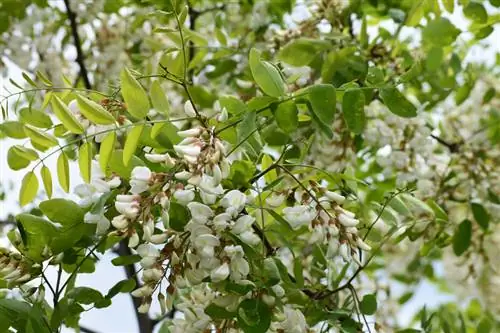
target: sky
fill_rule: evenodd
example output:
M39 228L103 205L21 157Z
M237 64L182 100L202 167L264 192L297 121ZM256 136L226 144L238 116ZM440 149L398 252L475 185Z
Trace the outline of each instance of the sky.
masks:
M130 297L128 294L119 294L113 300L112 306L104 309L91 310L82 314L81 324L102 333L134 333L138 331ZM9 214L15 214L20 212L17 198L22 178L27 170L13 171L9 169L6 158L9 147L16 142L11 139L0 140L0 183L5 187L9 188L6 202L0 202L0 219L4 218ZM110 262L114 255L105 255L96 267L96 272L92 274L80 274L76 285L83 286L89 286L98 290L105 294L117 281L126 278L122 268L113 266ZM450 295L446 295L439 291L432 285L422 280L415 291L415 295L403 308L399 319L402 324L406 324L410 322L412 315L426 304L431 307L454 299ZM487 49L477 47L471 48L466 60L474 62L479 61L491 64L495 61L496 53L500 51L500 30L497 26L494 32L483 42L492 46ZM469 22L457 11L452 15L447 15L458 28L465 30ZM8 65L9 76L16 81L22 82L21 70L12 64ZM81 182L77 165L74 163L70 165L72 187ZM0 78L0 96L6 95L5 88L10 85L7 78ZM292 18L296 19L305 16L299 5ZM46 163L51 169L55 169L56 153ZM405 28L402 32L402 37L414 35L414 31L410 28ZM53 197L69 197L57 187ZM56 275L55 270L47 270L48 279L54 281ZM393 24L385 21L382 26L391 31L395 29ZM153 303L151 314L159 314L159 308ZM0 238L0 246L7 246L6 238ZM371 27L370 35L376 32L377 27ZM439 273L441 269L438 265L436 269ZM62 332L72 332L72 330L65 330ZM491 13L494 8L488 7ZM466 35L459 38L467 38ZM75 198L71 194L70 198Z

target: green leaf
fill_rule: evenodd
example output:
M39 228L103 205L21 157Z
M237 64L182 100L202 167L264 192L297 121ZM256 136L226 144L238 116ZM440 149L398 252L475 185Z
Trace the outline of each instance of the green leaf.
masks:
M271 156L267 154L263 154L261 164L262 171L266 170L268 168L274 163L272 158ZM264 175L264 178L267 184L271 183L277 179L277 174L276 169L273 169L269 171Z
M291 101L284 102L279 104L275 112L275 118L278 125L283 131L289 133L293 132L297 129L298 125L298 111L295 102Z
M365 295L359 305L360 307L361 312L366 315L372 315L376 312L377 308L377 301L375 295L371 294L367 294L369 295Z
M115 258L111 261L114 266L121 266L130 265L139 262L141 259L142 258L138 255L128 255L126 256L120 256Z
M35 150L18 145L14 145L9 148L7 155L7 161L10 168L14 170L19 170L26 167L33 161L39 158L38 154Z
M134 278L132 278L128 279L122 280L118 282L111 288L110 289L105 297L110 299L117 295L119 293L128 293L132 291L136 288L136 282Z
M238 324L241 329L246 333L250 333L267 332L271 322L271 318L272 312L270 308L260 299L246 299L241 302L238 307L237 312Z
M38 189L39 185L38 180L34 172L30 171L24 177L22 181L19 197L20 206L24 206L32 201L36 196Z
M464 8L463 12L466 17L472 20L477 23L484 24L482 23L487 23L488 19L488 15L486 10L483 5L477 2L472 1Z
M128 165L126 167L123 162L124 159L123 156L124 153L123 150L115 150L112 154L108 164L110 171L117 173L120 177L125 178L129 178L132 171L134 167L139 166L143 166L145 165L144 161L137 156L133 155Z
M39 207L43 214L52 221L60 224L63 226L69 226L81 223L84 221L84 216L85 212L79 205L72 201L60 198L56 198L47 200L40 203Z
M55 115L70 132L77 134L81 134L85 131L82 125L63 101L59 97L54 95L52 99L52 109Z
M82 178L86 183L90 183L91 177L91 173L92 151L92 143L90 142L84 142L80 147L78 157L79 157L78 161L80 172Z
M189 222L190 218L190 214L187 208L175 202L170 202L169 214L170 220L169 218L170 227L176 231L183 232L185 225Z
M285 88L283 80L279 70L270 63L260 59L260 51L254 48L250 49L249 63L253 78L257 84L265 94L274 97L282 97L285 93Z
M154 108L157 112L160 112L165 114L168 115L170 111L170 106L166 95L163 90L159 81L154 81L151 86L150 91L151 100Z
M249 181L253 176L256 170L255 164L249 161L245 160L237 160L231 164L229 180L230 178L235 188L245 187L249 186Z
M25 125L24 130L26 134L32 141L35 144L45 148L49 148L57 145L58 144L58 140L52 135L45 132L43 132L36 128L29 125Z
M235 96L231 96L227 95L225 96L221 96L219 99L220 104L221 108L226 108L227 112L230 114L237 114L244 113L248 112L248 106L239 98ZM270 97L264 96L268 99Z
M406 20L406 25L409 26L416 26L419 24L423 17L425 13L425 9L423 5L423 4L425 0L418 0L413 2L413 6L408 13Z
M24 108L19 111L19 120L23 123L31 125L40 128L50 128L53 124L51 118L45 113L39 110L34 109L30 108Z
M23 139L27 137L27 135L25 132L23 123L15 121L6 121L0 124L0 130L8 137L16 139Z
M214 319L231 319L235 317L237 313L227 311L224 307L218 306L212 303L205 308L204 312L209 316Z
M430 44L438 46L447 46L452 44L461 32L461 31L454 26L449 20L443 17L438 17L428 23L422 31L422 35L424 42Z
M108 168L108 163L114 148L115 148L116 137L116 133L113 131L108 133L101 143L99 153L99 164L103 172L106 173L106 172Z
M3 332L12 332L8 329L13 327L17 332L34 333L50 333L51 331L45 323L47 319L45 318L43 313L37 305L31 305L23 301L12 299L2 298L4 299L0 299L0 329Z
M303 288L304 286L304 278L303 273L302 258L300 257L296 257L294 260L294 264L293 269L294 275L296 282L298 288Z
M76 287L78 288L71 289L66 295L66 297L70 298L81 304L90 304L99 302L103 297L101 293L98 291L92 288L86 287Z
M443 61L444 53L442 48L440 47L434 47L428 52L426 60L426 67L428 71L434 71L438 69L441 65Z
M280 49L277 58L293 66L306 66L310 64L318 54L320 52L329 49L332 45L328 42L323 40L304 38L299 38L292 41Z
M454 9L454 6L455 0L442 0L444 7L449 13L453 13Z
M28 84L32 86L33 87L37 88L37 84L29 77L29 75L23 72L22 75L22 76Z
M483 230L487 230L489 226L490 218L490 217L484 206L478 203L471 203L471 207L474 218L479 225L480 225Z
M49 244L51 244L52 240L58 231L55 226L47 220L40 217L28 214L20 214L15 217L19 223L18 226L25 246L27 250L26 254L32 259L38 262L43 260L42 253L44 248Z
M469 97L472 90L474 86L474 83L470 82L466 82L456 90L455 95L455 102L457 106L461 105Z
M134 126L127 135L124 147L123 154L123 164L127 167L129 163L137 148L142 131L144 127L143 123L138 125Z
M268 257L264 260L263 265L264 270L263 268L264 283L268 286L272 286L277 284L281 281L280 276L280 274L277 266L273 258Z
M135 79L127 68L126 68L121 71L120 79L121 81L121 92L127 106L127 109L130 114L136 118L143 119L147 114L150 108L149 100L147 94L137 80Z
M458 256L462 255L469 247L471 243L472 231L472 223L468 220L464 220L456 229L452 239L453 249L454 253Z
M336 108L336 90L334 86L329 84L320 84L309 87L307 90L311 108L313 119L319 126L322 131L330 137L333 135L331 127L335 116Z
M68 159L65 153L63 152L62 151L58 158L57 163L57 170L58 180L60 185L63 190L67 193L69 192L70 183L69 166Z
M363 131L366 123L365 110L364 112L365 100L365 95L361 89L348 89L344 94L342 102L342 107L344 119L348 127L352 132L356 134L361 134Z
M77 95L77 101L80 111L87 119L96 124L106 125L115 123L115 119L110 112L107 111L104 107L97 103L89 99L79 95Z
M382 88L379 93L384 103L388 108L391 112L399 116L409 118L417 116L417 110L415 106L411 102L407 100L401 92L395 88L391 87L387 88Z
M44 188L46 192L48 198L51 198L52 196L53 185L52 184L52 178L51 173L49 168L44 165L41 169L41 175L42 181L44 185Z
M422 64L420 61L416 61L410 68L409 70L402 74L400 78L400 82L405 83L410 81L416 78L421 74L422 70Z

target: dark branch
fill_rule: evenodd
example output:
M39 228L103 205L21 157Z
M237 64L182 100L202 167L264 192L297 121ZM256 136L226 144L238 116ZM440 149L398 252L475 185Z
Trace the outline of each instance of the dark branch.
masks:
M98 331L93 330L89 328L82 326L80 326L80 332L87 333L98 333Z
M131 296L132 298L134 309L139 327L139 333L153 333L154 322L147 313L145 314L139 312L138 309L141 304L141 299L137 298ZM125 272L128 279L134 279L136 283L136 286L140 287L140 282L134 264L124 266ZM129 256L133 254L127 244L126 240L122 240L119 244L118 252L120 256Z
M88 72L85 66L83 52L81 46L81 41L78 32L77 28L76 15L71 9L70 5L69 0L64 0L64 2L66 9L69 21L70 21L71 32L76 49L77 53L76 61L80 68L80 75L84 82L86 89L91 89L90 81L88 76Z
M435 139L437 142L446 147L453 153L457 153L459 150L461 144L459 143L450 143L435 135L431 134L431 137Z

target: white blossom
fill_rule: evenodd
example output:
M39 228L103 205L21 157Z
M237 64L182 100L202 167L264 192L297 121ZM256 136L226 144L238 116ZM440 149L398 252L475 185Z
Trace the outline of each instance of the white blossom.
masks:
M132 170L130 182L131 187L130 192L134 194L139 194L149 189L149 184L151 180L152 176L152 172L149 168L142 166L138 166L140 167L136 167Z
M316 211L310 207L305 205L298 205L300 206L289 207L283 208L283 214L285 215L285 219L289 222L292 228L296 229L304 225L309 225L316 216Z

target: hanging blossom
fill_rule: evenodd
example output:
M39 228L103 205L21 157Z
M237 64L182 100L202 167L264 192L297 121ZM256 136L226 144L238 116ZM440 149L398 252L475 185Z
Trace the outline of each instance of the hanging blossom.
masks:
M20 254L0 248L0 279L4 280L10 285L18 285L26 283L36 277L41 273L41 265L33 263L28 259L24 257Z

